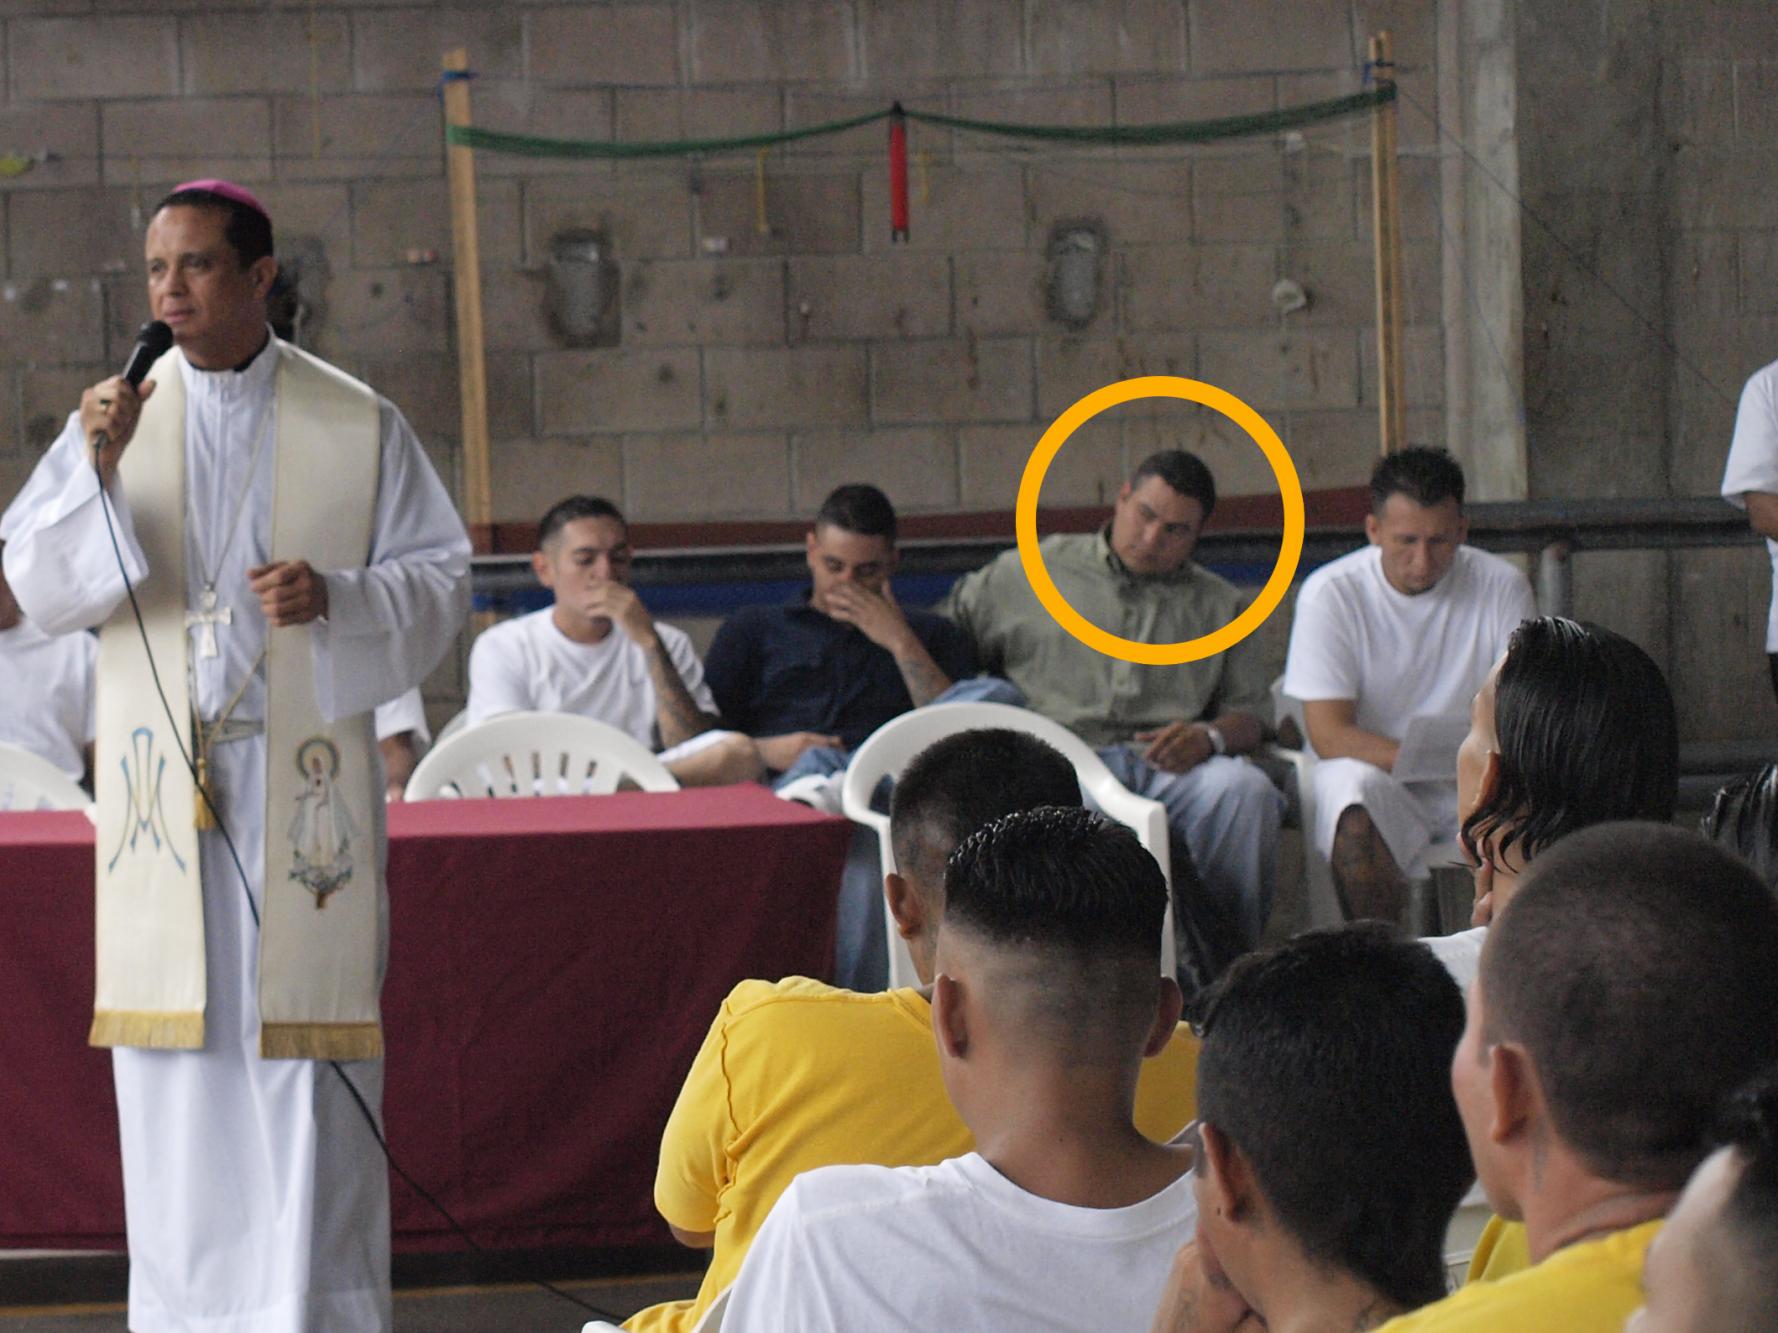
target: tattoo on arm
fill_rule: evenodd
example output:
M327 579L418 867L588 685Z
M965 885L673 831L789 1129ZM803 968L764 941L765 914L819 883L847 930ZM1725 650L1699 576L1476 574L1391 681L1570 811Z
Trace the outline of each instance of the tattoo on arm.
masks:
M656 688L658 704L657 719L663 748L672 748L716 726L717 719L701 711L692 697L670 656L664 639L657 638L656 647L650 657L650 674Z
M908 652L895 659L914 706L919 707L929 703L949 688L952 682L917 639Z

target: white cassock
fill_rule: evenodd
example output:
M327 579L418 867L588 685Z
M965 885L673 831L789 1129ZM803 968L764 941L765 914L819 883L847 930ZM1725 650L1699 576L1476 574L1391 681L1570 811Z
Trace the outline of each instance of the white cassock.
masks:
M131 1261L129 1325L135 1332L292 1333L301 1330L381 1330L390 1328L388 1176L384 1159L362 1115L332 1066L258 1057L257 936L240 880L220 832L199 834L208 986L205 1048L196 1052L114 1049ZM320 710L329 720L369 710L418 683L456 635L467 607L470 547L460 519L407 422L381 399L381 478L367 566L328 574L328 622L279 631L311 636ZM220 716L259 655L267 628L245 571L267 560L274 483L274 356L263 352L243 371L208 372L186 367L187 607L198 609L202 570L211 569L232 623L216 628L219 657L192 655L194 705L207 720ZM0 523L6 569L22 605L52 634L101 623L125 595L76 414ZM212 760L222 819L235 840L256 904L262 895L266 746L262 734L217 745ZM380 1122L383 1070L380 1060L341 1065ZM132 582L148 576L117 484L118 535ZM265 719L264 672L254 678L233 716ZM372 812L380 862L386 855L382 802ZM249 465L262 427L270 432L255 468Z

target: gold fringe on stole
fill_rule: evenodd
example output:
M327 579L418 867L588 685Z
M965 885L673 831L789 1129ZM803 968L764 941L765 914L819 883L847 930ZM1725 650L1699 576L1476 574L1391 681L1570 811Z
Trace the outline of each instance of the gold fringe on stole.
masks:
M204 1046L204 1017L202 1013L187 1013L96 1010L89 1034L89 1045L96 1047L135 1047L157 1049L197 1050Z
M350 1061L382 1058L384 1051L380 1023L261 1023L260 1056L265 1059L301 1059Z

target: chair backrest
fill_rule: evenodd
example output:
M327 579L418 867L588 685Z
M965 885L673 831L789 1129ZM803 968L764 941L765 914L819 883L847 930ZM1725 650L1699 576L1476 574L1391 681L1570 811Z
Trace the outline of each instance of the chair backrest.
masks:
M612 793L626 778L645 791L678 791L679 784L658 758L627 734L591 718L557 713L521 712L500 715L441 740L417 765L404 794L407 801L462 797L521 797Z
M468 724L467 712L465 708L452 716L439 731L433 742L435 746L463 731Z
M1074 767L1084 792L1105 815L1133 829L1142 845L1153 855L1171 887L1171 863L1166 810L1160 803L1129 792L1087 744L1064 726L1029 710L999 703L963 702L931 705L902 714L879 728L854 753L841 788L842 808L848 817L877 831L884 874L895 870L888 815L871 809L871 798L882 778L896 775L918 754L938 739L964 730L997 727L1025 732L1054 746ZM892 919L887 919L891 987L919 984L908 951ZM1171 976L1177 964L1170 902L1162 942L1163 971Z
M42 757L17 745L0 742L0 810L41 810L82 809L91 805L91 799L75 781Z

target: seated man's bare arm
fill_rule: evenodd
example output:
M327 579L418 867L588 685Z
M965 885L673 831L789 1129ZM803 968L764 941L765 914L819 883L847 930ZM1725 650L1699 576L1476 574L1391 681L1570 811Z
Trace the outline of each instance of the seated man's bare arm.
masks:
M1321 759L1354 758L1372 764L1385 771L1391 771L1399 751L1399 743L1356 725L1356 702L1352 700L1318 700L1303 703L1305 727L1316 753Z
M714 1247L714 1232L694 1232L685 1230L669 1223L669 1229L675 1239L682 1245L693 1249L708 1250Z
M1778 494L1749 491L1743 496L1750 525L1754 531L1769 539L1778 540Z

